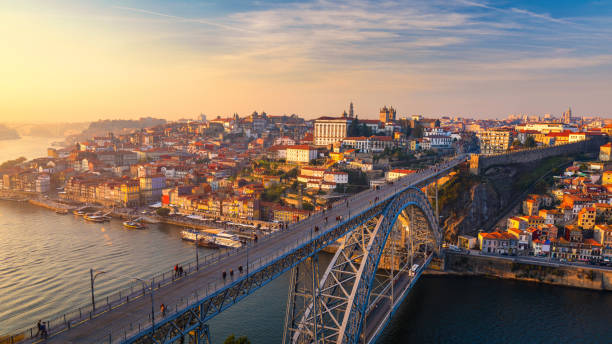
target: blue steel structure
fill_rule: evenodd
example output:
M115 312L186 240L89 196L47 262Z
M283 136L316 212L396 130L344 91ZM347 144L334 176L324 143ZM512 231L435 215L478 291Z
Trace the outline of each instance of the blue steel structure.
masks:
M303 221L258 243L254 248L279 248L277 252L265 251L257 264L246 261L247 273L241 273L222 283L211 283L228 267L242 265L244 256L239 250L224 258L216 258L192 273L184 283L201 289L184 289L181 284L164 286L157 285L158 290L181 290L187 300L168 315L150 317L148 325L126 319L131 309L145 308L144 298L126 299L124 303L79 323L66 321L67 325L51 336L48 342L83 340L93 343L210 343L210 333L206 322L287 271L292 271L283 341L287 343L369 343L375 341L390 318L439 248L441 239L437 217L426 195L419 188L429 185L461 163L465 162L466 156L459 156L452 160L376 189L361 193L327 211L318 213ZM319 267L317 253L330 245L342 242L328 267ZM328 225L328 214L342 214ZM190 280L203 282L206 289L204 293L201 285L188 284ZM314 225L323 227L318 231Z
M316 259L301 264L292 274L284 337L284 343L347 343L370 342L376 339L395 310L432 258L434 251L439 248L441 235L436 218L425 195L417 188L408 188L386 203L381 212L367 221L350 230L319 282ZM371 329L365 330L366 318L376 321ZM381 269L386 271L377 277ZM419 266L413 269L417 261ZM300 269L307 272L301 274Z
M349 297L348 307L344 308L344 320L333 338L303 335L291 338L285 335L285 342L302 342L329 343L333 342L356 343L361 336L367 308L369 304L370 293L388 239L401 213L408 208L417 208L420 212L419 222L426 223L429 232L433 235L430 241L429 254L419 267L409 288L429 262L433 250L438 248L440 241L440 234L435 216L426 195L417 188L408 187L393 198L374 203L371 208L348 219L328 231L315 236L309 241L242 278L238 279L224 288L187 307L181 312L164 319L151 328L142 331L130 338L125 338L124 343L209 343L209 333L206 322L224 310L230 307L280 275L292 269L298 270L306 263L311 265L310 279L317 275L313 270L318 270L316 256L319 251L341 238L355 238L368 239L367 255L363 256L358 274L358 281ZM395 272L407 274L406 263L396 270ZM289 299L288 308L295 309L294 300ZM321 329L326 328L325 319L321 319ZM313 307L312 302L310 306L320 313L322 308ZM342 248L335 256L334 261L338 260ZM322 318L326 316L324 311L316 316ZM346 271L353 264L344 264ZM292 287L296 287L294 281L292 276ZM392 308L399 306L396 301ZM285 327L292 328L289 322ZM286 328L286 332L295 332ZM323 283L315 280L314 284ZM342 289L336 285L335 290Z

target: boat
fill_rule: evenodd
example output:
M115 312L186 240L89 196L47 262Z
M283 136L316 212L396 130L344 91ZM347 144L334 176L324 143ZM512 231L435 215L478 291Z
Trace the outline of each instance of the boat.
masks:
M110 212L104 213L102 211L98 211L94 213L93 216L103 219L103 221L109 221L113 218L112 217Z
M147 227L140 222L133 220L131 221L124 221L123 224L124 227L132 229L144 229Z
M196 242L194 241L198 240L203 237L207 237L209 236L197 230L193 229L186 229L181 231L181 237L183 240Z
M221 245L217 244L215 238L206 236L202 238L198 238L198 240L197 245L201 247L212 248L219 248L220 246Z
M231 248L238 248L242 247L242 243L236 235L230 234L223 232L219 232L215 237L215 243L219 245L219 246Z
M68 210L66 209L57 209L55 212L57 213L55 214L64 215L68 214Z
M83 216L85 220L98 223L105 222L107 221L105 217L99 215L91 214L87 214Z

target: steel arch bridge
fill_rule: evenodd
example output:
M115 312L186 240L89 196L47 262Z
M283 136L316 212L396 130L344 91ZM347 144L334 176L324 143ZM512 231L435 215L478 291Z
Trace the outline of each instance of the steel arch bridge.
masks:
M372 342L378 337L394 312L430 261L434 253L439 247L441 235L434 213L426 195L416 187L408 187L391 198L372 204L371 208L324 233L292 251L283 257L189 308L188 311L153 329L149 329L123 341L125 343L210 343L209 331L206 322L283 273L292 270L284 334L284 343L345 343ZM325 247L335 242L340 238L345 239L320 280L317 254ZM418 268L410 272L413 264L418 264Z
M435 216L426 196L417 188L409 188L394 198L379 215L372 217L349 232L320 279L316 255L302 262L292 271L283 343L369 343L376 339L421 273L430 261L434 252L438 249L442 236Z
M285 272L292 271L283 341L289 343L374 342L439 248L441 235L437 220L427 196L419 188L437 185L435 181L466 161L466 155L461 156L381 186L358 193L283 230L265 237L255 244L218 255L188 270L188 276L178 280L152 280L149 287L120 297L103 308L81 314L80 308L73 319L65 317L49 328L50 336L46 342L129 343L210 343L208 321ZM329 265L319 267L318 252L337 241L342 243ZM154 313L154 309L159 309L160 301L173 302L169 314ZM224 272L246 267L246 273L233 274L226 280ZM30 335L29 342L36 342L36 338Z

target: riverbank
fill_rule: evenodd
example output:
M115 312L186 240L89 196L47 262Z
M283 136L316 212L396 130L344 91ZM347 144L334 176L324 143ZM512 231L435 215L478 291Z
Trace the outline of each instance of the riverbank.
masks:
M438 274L443 273L452 275L471 276L482 276L540 283L562 286L566 286L593 290L612 291L612 270L603 268L530 261L523 261L510 257L481 256L462 253L446 251L443 264L443 272L431 269L431 274Z

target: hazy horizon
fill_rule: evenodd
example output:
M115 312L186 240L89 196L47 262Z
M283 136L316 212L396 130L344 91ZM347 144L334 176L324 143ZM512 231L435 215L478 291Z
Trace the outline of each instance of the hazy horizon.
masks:
M600 1L538 1L422 0L406 2L353 0L341 3L323 0L296 2L279 0L265 1L143 1L46 1L24 0L0 4L1 32L7 47L0 66L4 81L0 85L0 119L39 122L73 122L103 119L134 119L148 116L175 120L204 113L210 118L238 113L243 117L255 109L275 115L295 113L306 118L341 114L352 100L360 118L375 118L382 105L394 106L402 116L414 114L436 117L445 115L478 118L503 118L512 113L560 115L570 105L576 115L612 117L609 98L612 75L612 4Z

